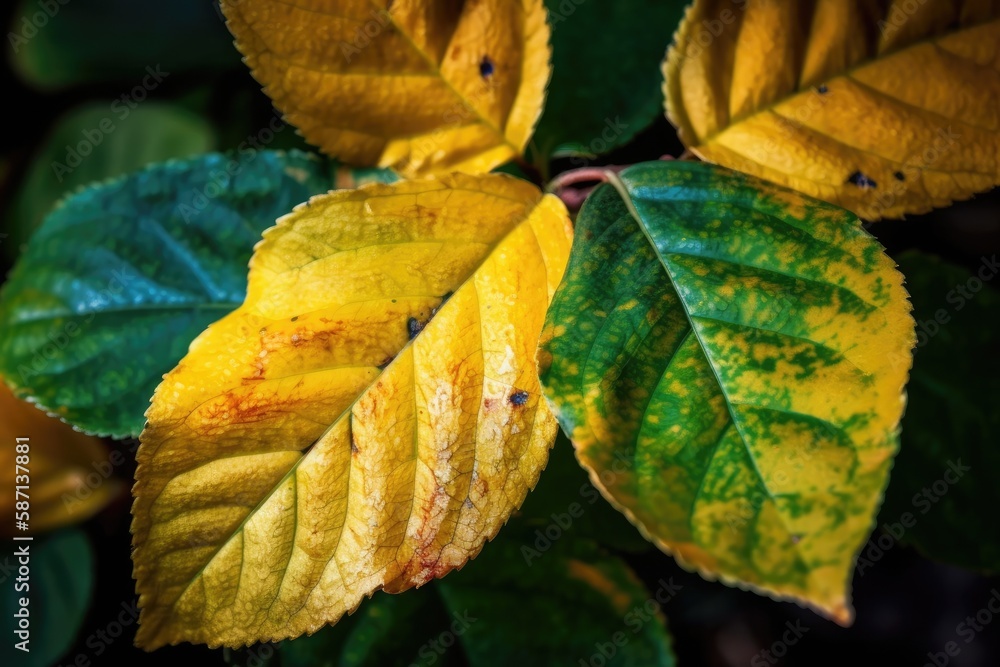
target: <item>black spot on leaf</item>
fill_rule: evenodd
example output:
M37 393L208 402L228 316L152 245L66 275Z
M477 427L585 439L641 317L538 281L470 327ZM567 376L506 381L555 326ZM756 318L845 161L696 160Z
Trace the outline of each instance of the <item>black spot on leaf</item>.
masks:
M856 171L848 177L847 182L865 190L870 189L874 189L877 187L877 183L872 179L860 171Z
M495 69L493 61L487 56L484 56L480 62L479 67L480 75L484 78L488 78L493 75Z
M528 392L522 390L518 390L511 394L509 399L510 403L515 406L521 406L525 404L528 400L529 396Z
M905 177L904 173L900 171L895 171L894 176L895 178L900 181L904 181Z
M426 324L414 317L410 317L407 322L407 326L409 337L411 340L417 336L421 332L425 325Z
M820 95L827 94L829 91L827 85L823 84L817 87L817 91Z

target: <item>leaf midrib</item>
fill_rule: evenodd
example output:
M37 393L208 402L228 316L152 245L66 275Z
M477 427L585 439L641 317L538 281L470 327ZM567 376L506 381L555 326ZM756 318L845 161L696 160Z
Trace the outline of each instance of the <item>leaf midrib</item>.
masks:
M401 29L390 11L386 10L389 15L389 19L399 34L427 64L430 69L454 96L468 108L472 110L481 123L493 132L501 140L501 144L510 148L516 156L520 154L520 149L513 145L503 131L482 115L478 108L454 87L441 71L440 64L435 62L430 56L414 42L409 33ZM373 0L369 0L369 6L376 11L384 10ZM448 47L454 37L454 32L449 36ZM447 46L445 52L449 51ZM463 6L463 14L465 10Z
M884 59L923 45L930 44L940 47L937 43L941 38L957 35L969 30L1000 21L1000 17L995 17L986 21L970 24L953 31L928 36L895 49L873 55L834 75L825 79L827 81L843 78L854 79L853 74L865 67ZM718 137L732 128L760 115L769 112L774 112L775 108L800 95L807 93L812 86L804 86L799 85L794 90L766 105L736 117L730 117L725 126L708 135L699 138L696 144L690 147L695 151L700 147L716 141ZM683 105L686 124L693 129L687 107ZM731 88L727 93L727 104L732 95ZM947 118L950 122L956 119ZM948 51L952 55L958 55Z
M243 531L246 525L287 481L293 475L297 474L298 467L307 459L315 444L321 441L345 418L350 418L354 408L377 381L392 369L403 354L422 334L426 329L426 324L423 330L404 344L394 358L356 397L330 424L319 436L302 451L301 455L289 469L248 513L228 537L220 542L218 547L206 560L203 566L193 575L184 589L170 604L167 612L161 615L159 621L150 633L158 633L171 616L178 603L196 582L201 578L205 571L218 555L237 535ZM545 199L545 195L541 195L535 202L525 208L525 212L520 221L493 243L482 259L453 292L457 293L471 283L473 287L476 275L489 260L497 248L528 221ZM335 556L347 524L345 521L330 559ZM454 302L454 299L448 299L439 307L438 314ZM245 554L241 553L241 568ZM310 591L303 606L309 601ZM352 467L348 466L348 479Z
M626 186L614 171L606 171L608 181L618 193L626 207L659 259L684 311L690 330L694 335L701 350L705 356L714 378L727 407L731 423L738 433L754 471L767 495L768 499L775 505L776 513L787 534L791 536L796 535L788 526L781 512L777 510L777 502L763 475L749 446L747 438L740 427L740 422L737 418L735 410L717 370L708 353L708 349L695 323L686 301L677 287L675 277L667 261L659 249L633 202ZM812 571L803 559L798 545L793 543L797 559L805 568L807 575ZM706 474L722 439L720 435L715 444L706 466Z

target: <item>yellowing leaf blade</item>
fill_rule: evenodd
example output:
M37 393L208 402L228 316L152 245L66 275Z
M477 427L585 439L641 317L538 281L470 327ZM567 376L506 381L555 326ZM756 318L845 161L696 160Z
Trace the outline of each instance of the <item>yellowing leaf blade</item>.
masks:
M742 8L722 1L700 0L692 6L663 65L668 114L686 145L701 158L768 179L850 209L869 220L925 212L1000 184L1000 6L970 1L912 3L894 2L882 8L864 0L748 3Z
M148 648L181 641L236 645L297 636L333 622L379 588L397 592L442 575L474 557L535 485L557 428L538 387L535 350L548 302L568 257L569 220L560 202L509 176L457 176L371 187L313 198L266 233L253 258L246 303L194 340L189 353L156 391L139 451L133 528L135 573L143 611L137 643Z
M484 172L522 153L540 114L550 73L549 31L543 0L493 0L471 3L442 3L425 0L323 3L316 1L224 0L221 5L246 61L276 105L310 142L350 163L391 167L407 176L454 171Z

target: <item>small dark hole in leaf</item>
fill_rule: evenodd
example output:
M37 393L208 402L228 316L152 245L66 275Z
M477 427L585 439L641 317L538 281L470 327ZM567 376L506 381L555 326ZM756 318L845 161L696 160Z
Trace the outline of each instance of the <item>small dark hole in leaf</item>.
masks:
M407 322L407 326L409 337L411 340L417 336L424 327L424 323L420 322L416 317L410 317Z
M512 393L509 399L511 404L515 406L520 406L524 405L527 401L529 397L528 391L519 390Z
M877 187L877 183L872 179L860 171L856 171L848 177L846 182L854 185L862 189L874 189Z
M904 172L897 171L893 174L895 178L900 181L904 181L906 176L902 173Z
M480 75L484 78L489 78L494 72L494 63L488 56L484 56L480 62L479 67Z
M827 94L829 91L827 85L823 84L817 87L817 92L822 95L823 94Z

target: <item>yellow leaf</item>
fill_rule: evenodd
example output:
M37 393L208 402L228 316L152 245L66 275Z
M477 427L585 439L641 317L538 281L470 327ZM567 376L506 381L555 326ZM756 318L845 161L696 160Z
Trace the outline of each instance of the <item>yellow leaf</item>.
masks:
M870 220L925 212L1000 184L1000 2L950 0L874 2L868 0L760 1L698 0L690 8L664 64L667 113L687 147L702 158L783 184L842 206Z
M155 392L141 441L133 510L134 566L142 613L137 643L147 648L184 641L233 646L297 636L333 622L379 588L393 593L428 582L467 562L492 538L536 482L556 433L556 423L539 391L535 353L547 306L562 275L570 245L569 219L561 201L525 182L502 175L455 176L366 187L315 197L266 232L252 259L246 303L205 331Z
M333 156L354 164L388 166L408 176L456 171L484 172L522 153L540 114L550 73L549 31L543 0L484 0L476 2L441 2L434 0L398 0L323 2L316 0L222 0L221 5L240 52L275 104L309 141Z
M99 511L122 490L122 484L111 476L115 461L100 439L75 431L67 424L16 398L7 385L0 381L0 413L4 414L0 427L0 465L2 469L4 494L0 512L5 518L2 531L5 536L13 533L33 535L87 519ZM24 499L15 497L15 485L25 485L24 470L15 467L25 461L16 457L26 455L16 450L17 438L27 438L27 472L29 528L26 533L15 530L14 517L17 511L16 502Z

